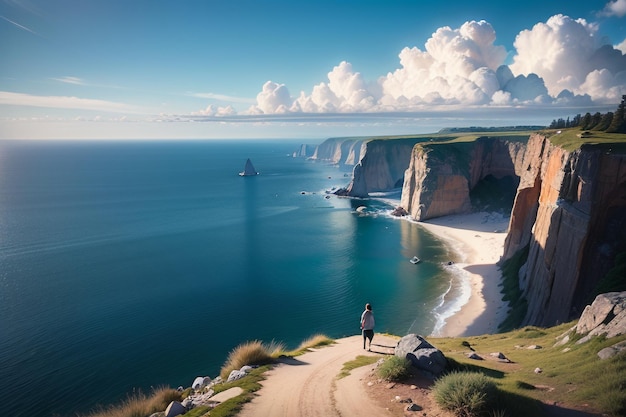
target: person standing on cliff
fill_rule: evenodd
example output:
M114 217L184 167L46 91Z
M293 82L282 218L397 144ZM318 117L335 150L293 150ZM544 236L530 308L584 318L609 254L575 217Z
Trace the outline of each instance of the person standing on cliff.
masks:
M363 338L363 349L367 348L366 347L366 339L369 339L369 343L368 350L371 351L371 345L374 335L375 320L373 314L371 304L367 303L363 312L361 316L361 327Z

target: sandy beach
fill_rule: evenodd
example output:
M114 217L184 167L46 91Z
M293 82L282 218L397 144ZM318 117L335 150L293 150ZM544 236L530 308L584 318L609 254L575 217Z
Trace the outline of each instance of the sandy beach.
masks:
M499 324L507 314L507 303L502 300L501 287L501 272L496 264L501 257L508 227L509 218L496 214L480 212L464 215L452 215L417 223L428 231L447 243L461 260L452 266L461 269L464 273L463 279L467 279L471 288L471 294L467 302L447 320L443 328L433 336L451 337L479 335L496 332Z

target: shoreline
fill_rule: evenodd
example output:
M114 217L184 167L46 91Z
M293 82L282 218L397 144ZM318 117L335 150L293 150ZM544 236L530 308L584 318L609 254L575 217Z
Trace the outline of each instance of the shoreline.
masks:
M482 212L468 214L451 215L416 223L441 240L447 243L460 260L454 266L463 271L463 278L471 289L468 301L446 318L443 327L431 336L438 337L451 337L472 336L496 333L499 325L507 315L508 303L502 300L501 288L502 278L500 268L496 265L503 253L504 242L507 234L509 218L498 214Z

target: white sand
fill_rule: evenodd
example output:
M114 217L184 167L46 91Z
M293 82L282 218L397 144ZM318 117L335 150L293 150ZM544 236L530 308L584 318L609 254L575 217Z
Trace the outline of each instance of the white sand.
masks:
M499 268L496 264L502 255L509 219L499 215L481 212L464 215L447 216L417 223L433 234L448 243L462 260L453 266L465 270L464 279L468 279L472 290L468 302L457 312L446 320L444 327L434 336L453 337L496 333L498 326L506 316L508 305L502 300L501 287L502 276Z

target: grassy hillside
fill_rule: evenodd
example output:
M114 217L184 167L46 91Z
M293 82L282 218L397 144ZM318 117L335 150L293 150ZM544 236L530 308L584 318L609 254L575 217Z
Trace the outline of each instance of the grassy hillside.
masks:
M573 336L569 342L560 346L555 346L556 339L577 323L572 322L547 329L529 327L505 333L463 338L437 338L428 340L443 352L458 367L465 370L481 372L494 379L505 398L507 416L540 416L539 402L561 405L565 407L592 410L614 416L626 416L626 352L609 359L602 360L596 355L600 350L626 339L622 336L608 340L603 337L597 337L584 344L575 344L581 337ZM502 352L512 363L506 363L498 360L489 354ZM485 360L469 359L466 354L473 352ZM540 368L542 372L536 373L535 368Z

